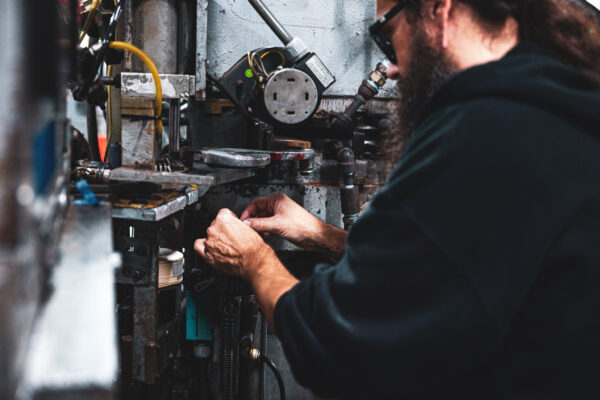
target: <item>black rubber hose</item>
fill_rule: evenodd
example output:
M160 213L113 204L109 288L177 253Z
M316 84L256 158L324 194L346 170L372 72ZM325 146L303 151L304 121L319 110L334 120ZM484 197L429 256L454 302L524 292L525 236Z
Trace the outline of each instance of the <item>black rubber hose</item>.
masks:
M261 352L266 354L267 348L267 320L261 312L260 342L260 346ZM264 363L261 363L259 369L259 400L265 400L265 368Z
M100 153L98 141L98 129L96 111L95 106L90 104L86 102L87 132L88 130L88 143L90 147L91 153L90 157L92 161L101 161L100 157Z
M285 387L282 376L280 372L272 361L266 356L261 354L260 359L263 362L272 370L275 375L279 387L280 395L280 399L282 400L286 400L286 394Z

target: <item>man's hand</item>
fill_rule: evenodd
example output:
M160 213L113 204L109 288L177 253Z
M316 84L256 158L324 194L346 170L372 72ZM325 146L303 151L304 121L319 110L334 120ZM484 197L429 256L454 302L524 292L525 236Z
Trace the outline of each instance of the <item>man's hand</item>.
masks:
M273 325L273 314L275 306L279 298L299 282L291 275L280 262L275 253L254 230L237 218L235 214L229 210L222 209L208 229L206 238L196 240L194 247L210 266L230 274L246 279L253 287L264 314L269 322Z
M304 241L313 235L323 223L291 199L286 194L278 194L270 196L259 198L252 201L242 214L241 219L256 231L265 234L273 234L284 238L297 245L301 246Z
M325 252L338 259L345 249L346 232L331 225L325 223L314 216L283 193L255 199L242 213L241 218L244 222L257 231L264 234L273 234L281 237L307 250L317 250Z
M207 239L197 239L194 247L197 252L202 255L207 263L215 268L232 275L241 277L248 280L259 265L261 260L272 253L271 249L255 231L238 219L234 213L227 209L222 209L207 231Z

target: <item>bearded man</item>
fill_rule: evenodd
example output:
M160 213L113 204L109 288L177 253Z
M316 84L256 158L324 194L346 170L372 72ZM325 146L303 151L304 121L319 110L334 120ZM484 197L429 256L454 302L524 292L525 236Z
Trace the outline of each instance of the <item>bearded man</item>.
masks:
M378 20L370 32L393 63L388 75L400 81L402 127L394 138L410 135L394 172L348 234L315 218L284 195L255 199L239 218L223 209L195 248L211 266L245 278L254 289L265 316L275 328L297 380L320 395L353 398L424 398L497 399L600 398L600 252L597 244L600 239L600 41L596 18L572 0L378 0ZM279 235L306 249L318 247L345 254L337 265L320 265L312 277L300 282L289 273L257 232Z

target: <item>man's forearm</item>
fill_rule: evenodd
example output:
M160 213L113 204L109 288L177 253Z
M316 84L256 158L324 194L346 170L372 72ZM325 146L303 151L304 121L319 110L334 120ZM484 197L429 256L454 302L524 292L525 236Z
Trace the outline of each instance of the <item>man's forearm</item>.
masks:
M262 311L268 322L274 327L274 310L277 303L281 296L294 287L299 281L293 276L288 271L279 260L275 253L270 247L266 246L263 253L256 258L257 267L253 268L251 274L245 278L251 283L256 295Z
M337 260L342 256L345 251L347 232L334 226L321 221L319 223L311 233L307 235L305 239L300 244L300 246L307 250L314 251L318 251L324 253L330 257Z
M269 323L274 327L274 310L277 303L281 296L294 287L299 281L292 275L288 271L270 247L266 246L261 254L255 258L257 265L251 269L252 273L245 278L251 283L264 315ZM305 249L322 252L335 259L339 259L345 251L345 247L347 232L332 225L321 222L317 229L314 230L312 235L301 243L298 244Z

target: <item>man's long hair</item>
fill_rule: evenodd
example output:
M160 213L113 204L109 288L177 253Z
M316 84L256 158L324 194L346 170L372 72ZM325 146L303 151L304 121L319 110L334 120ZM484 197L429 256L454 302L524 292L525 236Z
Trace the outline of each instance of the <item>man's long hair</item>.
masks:
M555 58L587 74L596 85L600 88L600 12L583 0L453 0L469 6L483 25L491 32L502 30L508 18L514 18L519 26L519 40L531 42L538 45ZM413 62L425 64L409 66L408 81L398 83L402 98L392 118L394 123L383 135L384 145L380 153L385 162L384 170L386 174L390 172L401 156L401 149L414 128L415 117L427 94L431 94L448 73L448 62L437 55L439 63L435 63L435 49L429 48L422 41L413 44L418 47L413 49ZM415 30L422 15L423 5L427 0L412 0L407 6L407 18ZM437 81L425 85L427 79ZM412 36L417 36L418 30Z
M480 19L482 23L488 25L491 30L503 27L507 19L511 17L515 19L519 25L519 35L521 41L533 42L541 47L557 59L582 71L600 84L600 19L598 10L583 0L454 0L469 6ZM413 2L413 9L418 10L425 0Z

